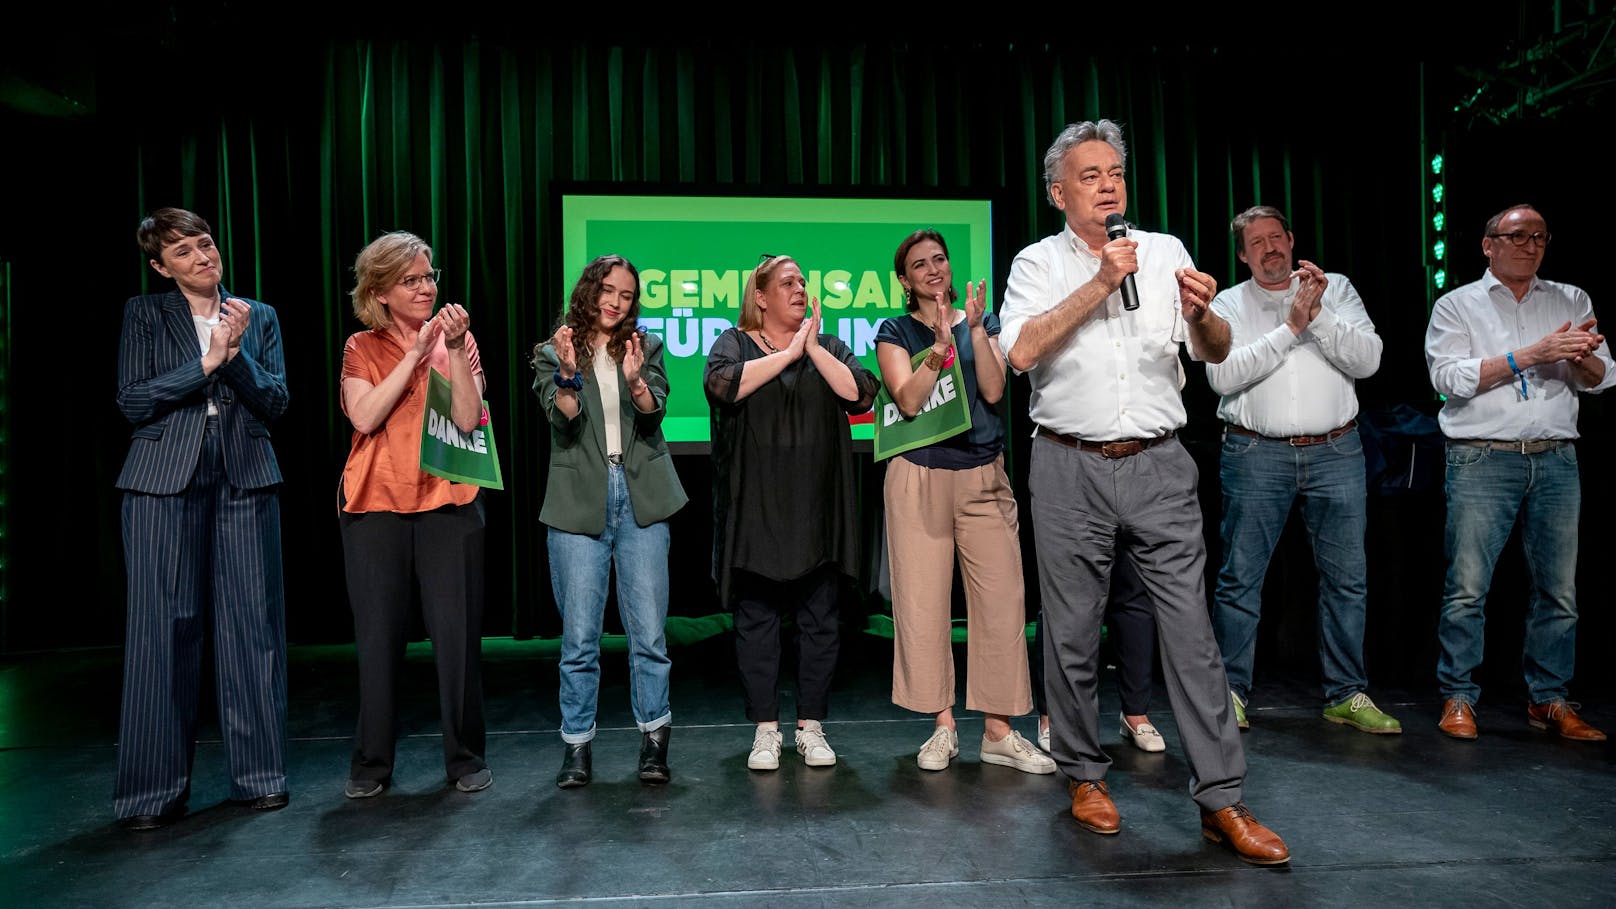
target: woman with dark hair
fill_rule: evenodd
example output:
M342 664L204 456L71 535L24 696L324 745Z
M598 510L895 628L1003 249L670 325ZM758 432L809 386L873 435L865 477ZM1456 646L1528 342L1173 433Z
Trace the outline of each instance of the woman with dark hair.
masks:
M765 255L746 281L738 324L715 339L705 368L704 387L711 409L714 512L714 577L723 603L733 609L737 655L748 717L757 725L747 767L757 771L778 769L782 740L778 719L777 683L781 650L780 609L794 610L798 637L797 727L794 746L809 766L832 766L837 759L822 730L839 641L837 622L840 580L858 571L858 536L854 465L847 415L869 410L879 383L836 336L821 333L818 300L809 301L801 267L789 256Z
M354 266L357 281L352 296L355 314L369 329L350 336L344 347L340 401L355 429L339 492L339 515L360 682L360 713L345 796L354 799L378 796L391 782L395 757L396 685L405 653L411 604L417 591L437 667L443 748L447 777L463 793L486 789L493 779L484 758L486 736L480 673L485 522L477 486L452 482L420 470L419 455L430 370L444 374L451 386L450 420L463 432L471 432L481 423L484 377L466 309L448 303L434 314L439 274L426 241L406 231L383 234L361 251Z
M912 232L897 248L893 265L907 296L908 315L884 320L877 333L877 356L883 380L903 417L913 419L931 397L943 371L958 361L972 424L962 433L901 453L888 461L884 493L895 634L893 684L894 704L935 716L935 728L916 756L920 769L942 771L959 752L954 711L956 685L952 651L951 588L956 550L965 589L969 631L966 707L986 714L979 759L1030 773L1054 773L1055 762L1010 727L1009 718L1033 709L1028 677L1023 580L1016 501L1003 463L1004 429L996 407L1004 394L1007 364L998 343L999 323L987 309L985 282L967 286L965 309L953 308L957 295L944 237L930 229ZM927 355L917 366L912 362L923 350Z
M596 733L600 645L609 578L615 563L619 610L628 639L632 705L642 737L637 776L644 783L667 783L671 720L668 658L664 634L668 603L669 517L687 502L661 430L668 390L661 338L637 330L641 289L637 269L623 257L607 254L586 265L572 291L568 308L553 338L535 347L533 362L537 372L533 387L550 424L551 456L541 519L548 527L548 552L553 592L563 621L560 679L561 735L566 747L556 782L561 789L588 785L592 775L591 743Z
M158 828L184 816L191 788L204 636L212 634L220 725L231 777L230 799L258 810L277 810L288 803L285 763L286 673L278 466L267 426L283 414L289 402L277 316L269 305L233 296L222 285L222 258L209 226L200 216L179 208L160 208L140 223L136 239L151 268L177 285L165 293L132 297L126 302L118 361L118 406L133 427L130 447L116 486L123 491L122 524L128 584L125 658L114 803L120 825L133 831Z

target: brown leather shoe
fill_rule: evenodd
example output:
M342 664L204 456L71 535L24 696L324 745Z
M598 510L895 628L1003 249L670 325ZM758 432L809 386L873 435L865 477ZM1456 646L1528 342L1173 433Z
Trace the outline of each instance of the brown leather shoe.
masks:
M1071 814L1081 826L1095 833L1109 835L1118 833L1120 828L1119 814L1108 792L1107 784L1103 781L1069 781L1068 786L1072 801Z
M1572 704L1564 701L1557 701L1544 704L1531 705L1528 709L1528 721L1533 728L1555 732L1568 740L1595 742L1607 740L1606 734L1582 720L1575 712Z
M1442 716L1438 725L1438 730L1449 737L1465 740L1475 740L1478 734L1472 705L1460 700L1450 699L1444 703Z
M1242 802L1213 813L1202 811L1201 818L1203 837L1215 843L1226 841L1241 860L1259 865L1275 865L1289 862L1289 850L1279 836L1256 821Z

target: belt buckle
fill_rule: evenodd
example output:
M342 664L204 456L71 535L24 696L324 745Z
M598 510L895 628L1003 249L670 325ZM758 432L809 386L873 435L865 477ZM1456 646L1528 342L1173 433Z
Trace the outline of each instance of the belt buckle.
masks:
M1137 450L1130 450L1129 446L1139 444L1131 441L1112 441L1101 444L1100 451L1102 457L1109 459L1120 459L1135 454Z

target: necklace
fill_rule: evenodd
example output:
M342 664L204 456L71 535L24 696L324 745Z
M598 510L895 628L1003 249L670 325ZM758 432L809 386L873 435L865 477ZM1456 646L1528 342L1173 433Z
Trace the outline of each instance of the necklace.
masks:
M779 352L779 350L769 339L763 330L759 327L758 332L759 337L770 352Z

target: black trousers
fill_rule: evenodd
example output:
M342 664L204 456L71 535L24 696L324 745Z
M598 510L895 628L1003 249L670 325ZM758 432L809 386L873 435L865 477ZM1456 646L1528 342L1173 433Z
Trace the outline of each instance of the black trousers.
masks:
M396 686L403 666L414 588L419 589L422 612L437 668L444 760L450 781L483 769L486 735L480 672L480 638L484 600L484 521L480 500L469 504L410 514L379 512L340 515L349 598L354 615L360 694L359 716L350 768L350 779L383 782L392 776L397 733Z
M827 564L794 581L776 581L742 570L735 571L733 620L738 668L742 679L747 718L754 722L771 722L779 719L778 681L781 652L781 609L792 609L797 627L797 719L825 720L828 713L829 690L839 649L839 610L840 572Z
M1110 596L1107 605L1106 621L1110 628L1110 642L1117 664L1119 693L1122 713L1129 716L1147 715L1152 695L1156 632L1153 607L1144 588L1126 560L1118 560L1113 565ZM1040 615L1029 659L1035 711L1041 716L1048 714L1043 682L1043 645L1044 623Z

